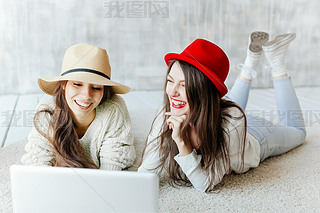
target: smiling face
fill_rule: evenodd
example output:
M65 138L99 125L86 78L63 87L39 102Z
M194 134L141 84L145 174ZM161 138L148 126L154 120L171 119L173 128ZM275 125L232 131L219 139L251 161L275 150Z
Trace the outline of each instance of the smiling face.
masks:
M189 107L187 98L186 94L185 83L185 77L181 68L179 62L175 62L172 66L170 71L167 76L166 94L167 94L169 99L170 105L170 111L175 114L179 116L180 115L184 115L188 113L189 113Z
M65 96L67 103L73 114L73 117L79 120L84 120L91 119L93 120L95 116L95 109L101 101L103 97L104 89L104 85L95 85L76 81L72 81L68 80L64 87L65 92Z

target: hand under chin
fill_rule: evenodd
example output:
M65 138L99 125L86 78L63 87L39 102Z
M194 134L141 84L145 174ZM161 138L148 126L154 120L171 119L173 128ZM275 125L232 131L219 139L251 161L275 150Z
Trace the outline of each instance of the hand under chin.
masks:
M170 112L176 115L176 116L180 116L185 115L188 113L188 110L184 108L185 109L176 109L172 107L171 108Z

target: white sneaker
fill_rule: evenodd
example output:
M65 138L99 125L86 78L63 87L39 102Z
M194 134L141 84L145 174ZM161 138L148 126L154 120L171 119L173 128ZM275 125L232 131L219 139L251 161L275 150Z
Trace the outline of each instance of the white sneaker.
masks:
M287 33L289 34L284 34L276 36L274 40L267 42L262 45L262 48L269 63L271 67L271 73L273 77L278 77L286 75L287 73L285 65L285 56L289 45L291 41L295 39L296 35L295 33Z
M268 52L277 50L279 48L285 46L283 45L288 45L291 41L295 39L296 35L295 33L287 33L289 34L284 34L276 36L274 40L266 42L262 45L262 48L264 52Z
M253 56L260 56L262 52L262 45L266 42L267 42L269 38L269 34L265 32L257 31L256 32L252 32L250 36L249 35L248 49L248 53Z
M238 66L241 70L241 74L240 74L244 79L251 80L251 79L256 77L257 74L255 70L257 67L260 61L260 57L262 53L262 46L267 40L268 42L269 35L268 33L259 31L255 31L250 34L249 39L247 51L247 55L244 64L239 64Z

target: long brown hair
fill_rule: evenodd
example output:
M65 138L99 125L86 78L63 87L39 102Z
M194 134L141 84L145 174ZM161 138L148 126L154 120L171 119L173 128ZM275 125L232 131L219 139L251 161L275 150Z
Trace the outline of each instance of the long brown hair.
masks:
M205 192L211 191L216 172L221 174L223 170L230 175L230 160L228 146L229 136L227 130L223 129L223 124L228 122L227 118L238 119L245 118L245 126L240 143L242 168L244 164L244 151L246 132L246 118L244 112L238 105L231 101L221 98L218 91L213 83L197 68L190 64L183 61L173 60L170 64L167 71L168 75L174 62L178 61L185 76L185 85L188 103L190 110L185 121L180 128L180 133L183 141L191 141L191 137L190 133L193 128L201 144L197 150L197 153L202 155L201 165L203 170L206 171L209 177L209 185ZM190 186L191 184L185 174L181 171L180 167L174 158L178 153L178 149L171 136L173 131L167 127L167 117L163 114L170 111L170 103L167 94L164 92L164 106L162 110L164 120L163 121L160 136L154 140L160 142L159 147L160 165L156 168L161 168L168 172L170 185L181 185ZM239 117L235 117L229 114L228 110L233 107L239 109L242 115ZM164 84L166 89L167 83Z
M93 161L86 153L79 141L78 135L75 128L75 123L73 120L71 111L66 101L65 94L63 87L68 81L60 81L54 93L55 108L53 109L46 108L37 112L34 117L34 124L38 132L48 140L49 140L55 149L55 153L54 166L64 167L85 168L99 168ZM39 117L43 113L48 113L51 117L49 125L48 132L46 133L41 130L38 123ZM103 97L99 105L113 97L114 93L110 87L104 86L104 90ZM53 136L49 136L49 131L52 131Z

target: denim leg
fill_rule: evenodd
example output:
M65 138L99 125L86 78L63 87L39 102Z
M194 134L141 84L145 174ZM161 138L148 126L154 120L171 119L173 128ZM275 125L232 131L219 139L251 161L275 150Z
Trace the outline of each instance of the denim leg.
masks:
M276 156L285 153L298 146L302 144L305 138L305 134L300 130L294 127L280 125L276 125L271 122L264 119L264 118L253 116L247 115L247 123L248 121L247 128L248 132L256 138L260 144L260 160L262 161L269 157Z
M262 161L268 157L279 155L284 153L302 144L305 138L306 134L303 116L301 111L299 102L297 98L289 77L285 78L274 80L274 84L276 101L278 112L280 118L281 124L275 125L271 122L259 117L247 116L248 128L248 132L252 134L256 138L260 144L261 150L260 156Z
M235 82L231 90L228 95L228 99L234 102L240 106L244 111L245 109L247 104L249 93L251 86L251 81L245 81L241 79L238 77Z
M273 80L275 92L276 103L279 116L281 122L284 126L288 126L293 127L303 132L304 135L306 135L304 120L298 99L297 98L295 91L292 85L291 80L289 77L285 77L287 78L284 78Z

